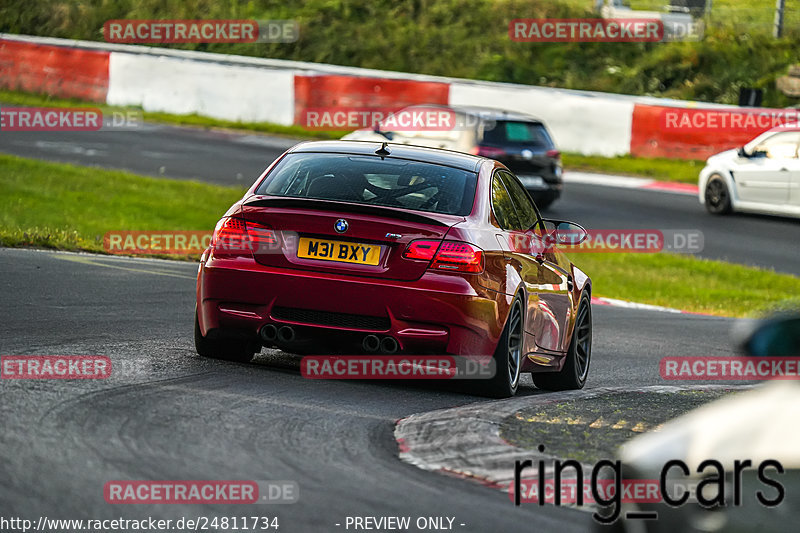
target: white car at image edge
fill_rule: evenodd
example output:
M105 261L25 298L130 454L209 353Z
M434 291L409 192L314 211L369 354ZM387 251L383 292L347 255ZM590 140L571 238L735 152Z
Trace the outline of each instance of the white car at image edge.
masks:
M800 217L800 160L797 155L800 144L800 124L779 126L763 133L742 147L721 152L709 158L699 177L699 200L711 214L721 215L736 211Z

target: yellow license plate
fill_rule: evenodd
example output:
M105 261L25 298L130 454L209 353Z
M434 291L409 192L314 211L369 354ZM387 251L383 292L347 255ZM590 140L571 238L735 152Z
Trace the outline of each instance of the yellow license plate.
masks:
M348 263L371 265L378 265L380 257L381 247L378 245L372 245L339 241L334 241L305 238L300 238L297 253L298 258L316 259Z

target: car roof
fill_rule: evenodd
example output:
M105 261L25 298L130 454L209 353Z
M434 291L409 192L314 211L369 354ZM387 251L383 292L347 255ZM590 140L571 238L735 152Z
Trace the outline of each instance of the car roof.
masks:
M776 126L763 133L770 133L786 131L789 132L796 132L800 131L800 123L791 123L787 123Z
M428 163L448 166L476 173L482 163L486 158L460 152L401 144L395 144L387 142L386 147L390 153L386 158L406 159ZM384 143L371 141L334 140L330 141L312 141L300 143L289 150L289 153L337 153L357 155L368 155L379 157L376 153Z
M503 109L483 106L455 105L429 104L416 104L408 106L403 109L416 108L427 108L444 109L480 117L486 120L492 120L496 121L503 120L543 123L543 121L537 117L520 112L511 111Z
M450 108L457 112L462 112L473 115L477 115L488 120L503 120L520 121L542 123L542 121L538 118L524 113L495 108L479 106L450 106Z

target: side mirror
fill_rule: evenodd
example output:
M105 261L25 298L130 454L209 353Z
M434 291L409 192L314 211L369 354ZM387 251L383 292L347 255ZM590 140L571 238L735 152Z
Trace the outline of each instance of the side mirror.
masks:
M751 159L752 158L758 158L767 157L767 151L763 150L754 150L751 152L747 152L744 146L737 149L737 154L739 157Z
M800 313L781 313L766 319L746 321L742 322L735 332L741 348L749 355L755 357L791 357L800 356Z
M577 223L565 221L551 220L543 220L548 239L551 239L556 245L574 246L584 242L588 236L587 230Z

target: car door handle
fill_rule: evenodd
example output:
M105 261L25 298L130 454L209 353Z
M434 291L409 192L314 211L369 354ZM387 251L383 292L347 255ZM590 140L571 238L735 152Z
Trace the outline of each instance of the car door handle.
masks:
M789 170L786 168L781 168L780 171L782 172L786 172Z

